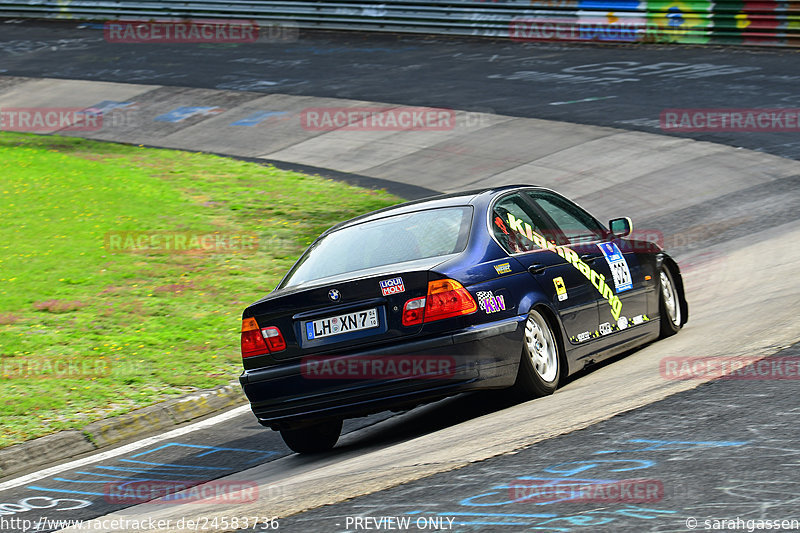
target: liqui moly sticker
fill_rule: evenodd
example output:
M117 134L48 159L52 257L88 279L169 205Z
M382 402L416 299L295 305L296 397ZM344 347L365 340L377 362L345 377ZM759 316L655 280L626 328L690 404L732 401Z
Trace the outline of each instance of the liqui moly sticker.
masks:
M381 290L383 296L387 296L393 294L401 293L405 291L404 285L403 281L401 277L397 277L392 279L384 280L380 281L379 283Z

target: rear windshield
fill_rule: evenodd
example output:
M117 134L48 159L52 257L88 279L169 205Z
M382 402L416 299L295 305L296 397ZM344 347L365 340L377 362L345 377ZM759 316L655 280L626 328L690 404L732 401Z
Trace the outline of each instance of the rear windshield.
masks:
M433 209L392 216L366 222L335 231L314 243L304 254L280 284L279 288L289 287L332 276L398 263L448 255L462 252L466 247L472 215L472 207L458 207Z

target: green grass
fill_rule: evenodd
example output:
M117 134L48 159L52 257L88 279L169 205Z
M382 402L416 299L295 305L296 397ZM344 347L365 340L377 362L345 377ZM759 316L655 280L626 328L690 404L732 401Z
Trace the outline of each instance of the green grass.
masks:
M322 231L338 221L401 201L385 192L362 189L321 178L209 155L94 142L75 138L4 133L0 133L0 426L0 447L122 413L184 393L229 382L239 374L241 365L238 343L241 312L246 305L269 292L305 247ZM157 249L136 253L109 248L105 242L110 232L144 232L257 233L258 249L179 253Z

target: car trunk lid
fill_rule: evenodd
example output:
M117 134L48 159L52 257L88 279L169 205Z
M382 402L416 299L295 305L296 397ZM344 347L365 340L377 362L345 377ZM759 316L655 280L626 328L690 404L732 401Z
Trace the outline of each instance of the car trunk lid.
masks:
M317 353L343 351L372 343L378 344L403 336L413 335L421 329L422 324L406 326L402 323L403 306L408 300L426 296L430 269L448 258L438 257L434 259L412 261L403 265L367 271L360 277L347 279L341 276L318 281L312 286L290 288L277 291L246 309L243 318L255 318L260 328L278 327L286 340L286 350L269 355L275 361L295 358ZM252 367L245 358L245 368L259 367L259 358L253 358Z

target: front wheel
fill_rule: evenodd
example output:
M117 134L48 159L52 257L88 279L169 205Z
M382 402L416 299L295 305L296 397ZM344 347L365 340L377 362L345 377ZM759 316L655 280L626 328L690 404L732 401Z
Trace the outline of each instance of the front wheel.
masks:
M682 303L672 275L668 267L661 266L659 274L659 283L660 287L659 302L660 326L660 334L661 338L667 337L673 335L679 331L683 324L682 307Z
M294 429L284 429L280 431L282 438L287 446L293 451L299 453L315 453L327 451L333 448L338 440L342 427L342 419L315 423L311 425L304 426Z
M524 340L521 360L515 384L511 389L511 396L519 401L525 401L555 393L561 374L561 356L558 344L550 324L537 310L531 310L525 324Z

